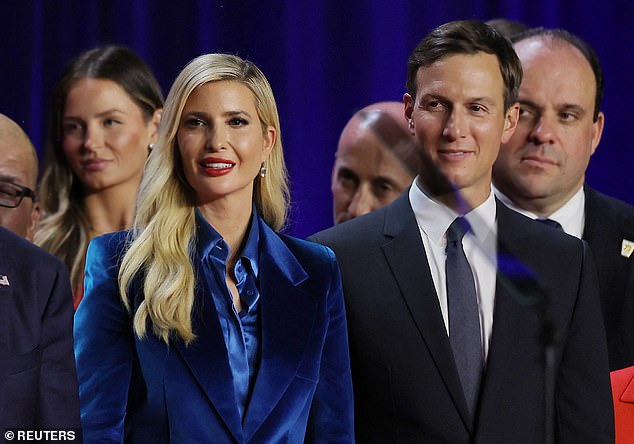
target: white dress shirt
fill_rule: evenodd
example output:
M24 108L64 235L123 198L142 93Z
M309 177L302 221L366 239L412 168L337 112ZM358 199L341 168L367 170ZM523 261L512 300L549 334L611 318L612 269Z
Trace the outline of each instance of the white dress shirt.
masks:
M489 343L492 329L495 295L497 260L497 233L495 194L491 193L485 202L464 215L473 230L463 236L463 249L473 272L479 308L482 346L485 360L488 353ZM445 264L446 260L446 231L455 218L460 216L451 209L427 196L418 186L416 178L409 192L409 198L417 221L440 306L447 333L449 335L449 320L447 299L446 276Z
M581 239L582 237L585 224L585 194L582 186L563 206L547 217L547 218L558 222L566 233ZM496 196L508 207L532 219L538 219L537 215L529 211L523 209L514 204L512 200L505 195L498 189L494 187L493 189Z

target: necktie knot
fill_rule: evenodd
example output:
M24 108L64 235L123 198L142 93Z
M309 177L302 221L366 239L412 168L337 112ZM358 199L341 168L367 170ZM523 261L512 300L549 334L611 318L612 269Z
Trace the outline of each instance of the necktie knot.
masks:
M563 229L560 223L554 220L547 218L537 218L536 220L541 223L548 226L556 229L563 230Z
M457 217L451 224L447 230L446 235L448 244L450 243L454 244L461 243L464 236L467 232L471 230L469 222L463 217Z

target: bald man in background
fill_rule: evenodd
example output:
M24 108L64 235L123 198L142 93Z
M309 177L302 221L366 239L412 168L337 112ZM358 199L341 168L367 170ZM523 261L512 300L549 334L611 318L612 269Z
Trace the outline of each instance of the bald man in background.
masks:
M412 182L416 174L418 163L414 141L409 134L408 123L404 115L404 108L402 102L380 102L368 106L356 112L348 122L341 133L332 174L331 188L333 196L334 223L338 224L385 206L395 200Z
M35 192L38 174L38 159L34 148L27 134L13 120L0 113L0 225L31 241L40 218L40 206L35 197ZM6 200L1 197L12 197ZM15 199L18 195L22 197Z
M60 260L30 242L39 222L40 207L36 200L35 191L38 173L38 160L33 146L25 132L7 116L0 114L0 357L0 430L9 441L10 429L47 431L43 441L70 440L81 442L78 389L73 350L73 310L71 289L67 270Z

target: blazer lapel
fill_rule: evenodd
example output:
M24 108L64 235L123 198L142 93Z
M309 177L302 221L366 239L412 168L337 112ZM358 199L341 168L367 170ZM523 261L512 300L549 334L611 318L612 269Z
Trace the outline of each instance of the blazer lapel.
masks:
M623 392L619 398L620 401L626 403L634 403L634 373L631 379L625 388Z
M409 193L404 193L395 203L387 208L384 231L387 241L383 246L384 254L393 273L414 321L445 383L446 388L454 402L466 427L471 430L472 424L453 357L438 299L417 223L409 202Z
M218 315L205 279L200 279L196 294L196 304L193 311L192 319L194 332L197 336L195 340L187 346L180 340L171 341L175 348L182 357L207 397L211 402L231 433L238 442L243 442L243 436L241 420L236 405L232 374L229 364L228 356L221 327L218 319Z
M318 300L297 287L307 279L308 275L292 253L276 233L261 222L260 237L261 246L260 265L260 303L262 327L261 348L262 352L259 370L244 421L244 431L246 440L251 439L280 400L293 379L304 355L304 351L313 326Z

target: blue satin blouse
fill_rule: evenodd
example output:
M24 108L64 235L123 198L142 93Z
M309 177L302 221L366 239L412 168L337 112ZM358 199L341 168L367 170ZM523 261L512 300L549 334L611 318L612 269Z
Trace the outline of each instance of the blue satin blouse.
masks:
M227 262L230 253L229 245L196 209L197 241L197 253L201 260L201 272L211 294L218 314L228 354L233 381L236 402L240 415L240 419L244 419L259 366L260 352L261 326L258 281L258 261L259 223L256 211L254 207L249 228L240 258L236 262L233 271L236 279L238 292L243 304L243 309L238 313L235 308L231 294L226 284Z

